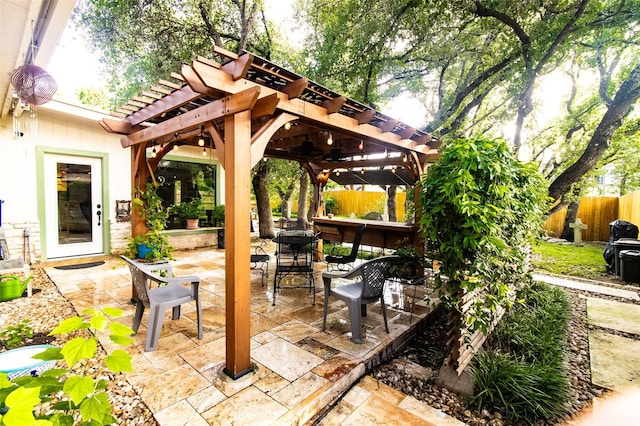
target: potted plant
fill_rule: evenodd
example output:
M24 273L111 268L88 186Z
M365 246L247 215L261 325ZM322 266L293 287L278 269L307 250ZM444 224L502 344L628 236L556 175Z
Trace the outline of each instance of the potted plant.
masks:
M216 227L222 227L222 229L218 229L218 248L223 249L225 248L224 224L225 216L225 205L216 205L212 211L211 218L212 221Z
M171 211L180 219L186 221L186 229L197 229L198 225L199 219L205 217L206 213L204 208L200 199L189 201L174 205L171 207Z
M400 248L395 251L394 255L398 256L397 262L393 264L389 270L390 277L393 277L406 280L410 280L418 277L422 270L423 266L423 257L415 247L411 246L406 246Z
M168 212L162 203L162 199L157 193L155 189L152 185L148 185L146 191L136 189L134 198L132 201L133 207L141 216L145 216L147 231L144 235L138 235L134 237L130 237L125 255L132 258L144 259L151 262L163 259L168 259L172 258L173 248L169 243L167 236L162 233L166 225L168 217Z
M224 227L225 213L225 205L221 204L222 205L217 205L213 208L211 216L211 219L215 227Z

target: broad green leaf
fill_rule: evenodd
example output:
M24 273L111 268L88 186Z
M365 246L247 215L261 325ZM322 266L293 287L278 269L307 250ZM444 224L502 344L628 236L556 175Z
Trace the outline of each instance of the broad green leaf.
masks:
M65 400L59 401L53 404L52 408L57 410L66 411L73 410L78 408L79 407L70 400L66 399Z
M105 307L104 309L103 307L103 312L110 317L114 318L118 318L122 316L124 312L122 309L109 307Z
M115 350L105 358L105 365L112 371L116 373L121 372L129 372L133 371L132 363L131 361L132 357L126 352L122 350Z
M19 426L28 425L34 422L35 420L33 413L34 406L40 403L40 388L25 388L19 387L8 395L5 401L5 404L9 409L4 416L3 421L7 426Z
M65 382L63 389L70 396L72 400L75 404L79 404L82 400L90 395L94 390L94 382L92 378L87 376L82 377L76 376L70 376Z
M8 375L5 373L0 372L0 389L7 388L13 386L13 384L12 382L8 380Z
M82 318L78 316L72 317L64 320L55 328L48 334L51 335L62 334L66 334L77 330L84 329L88 327L84 322Z
M68 369L58 368L53 368L48 370L41 373L39 377L50 377L57 378L64 374L68 373L69 371ZM63 359L62 355L61 357L60 355L60 359Z
M77 337L66 343L61 352L63 355L65 360L70 368L74 366L80 360L94 357L97 347L97 343L94 339Z
M116 322L111 322L110 326L109 324L109 329L112 334L122 336L128 336L136 333L131 329L131 328L123 324Z
M131 338L127 336L119 335L110 335L110 339L115 343L121 346L128 346L135 342L134 339Z
M62 348L56 348L48 348L44 351L32 356L33 359L47 360L47 361L63 359L63 357L61 353Z
M104 331L105 327L108 322L108 320L102 313L98 312L91 317L90 323L90 327L94 328L96 330L100 331Z
M111 413L111 408L108 399L108 395L104 392L94 394L91 398L84 399L80 407L80 412L84 420L92 419L98 422L101 422L105 415Z
M67 414L61 413L55 413L49 420L53 426L73 426L73 416Z

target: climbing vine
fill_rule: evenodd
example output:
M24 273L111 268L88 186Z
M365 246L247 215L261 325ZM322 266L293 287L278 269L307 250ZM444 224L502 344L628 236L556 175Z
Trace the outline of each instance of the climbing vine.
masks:
M441 161L431 166L422 180L420 226L425 235L428 255L441 262L437 283L441 302L460 315L460 327L488 332L498 308L512 305L515 285L529 277L527 263L529 242L541 225L547 199L545 182L533 164L523 164L517 160L503 140L477 137L470 139L458 139L451 142L443 152ZM462 309L464 294L476 293L469 308Z

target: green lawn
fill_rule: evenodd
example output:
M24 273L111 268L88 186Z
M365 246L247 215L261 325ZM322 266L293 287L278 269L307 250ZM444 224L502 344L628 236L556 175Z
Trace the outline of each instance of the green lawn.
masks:
M606 264L603 257L604 245L600 243L591 243L587 242L582 246L554 244L539 240L532 246L532 261L534 269L561 275L566 275L594 279L613 278L606 273Z

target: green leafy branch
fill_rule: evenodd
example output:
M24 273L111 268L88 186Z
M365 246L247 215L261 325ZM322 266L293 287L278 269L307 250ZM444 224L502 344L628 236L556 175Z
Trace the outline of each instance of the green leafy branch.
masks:
M92 331L89 337L75 336L60 348L50 348L32 357L45 361L60 361L57 365L66 364L66 368L56 368L48 370L36 377L25 376L9 381L6 373L0 373L0 425L13 426L38 425L71 425L81 419L82 424L103 425L115 423L106 389L108 385L107 380L97 380L90 376L97 354L98 339L96 333L108 333L110 340L119 346L127 346L134 342L129 336L134 333L132 329L122 324L112 321L107 317L116 318L122 316L123 310L114 308L104 308L103 311L88 309L82 312L83 316L65 319L49 335L70 335L82 330ZM122 349L116 349L105 357L104 362L105 367L114 373L132 372L131 356Z

